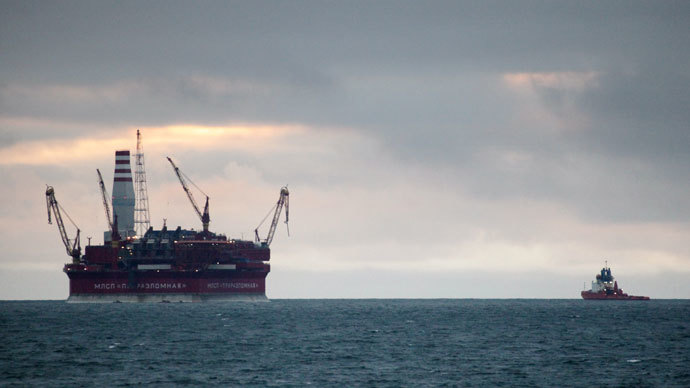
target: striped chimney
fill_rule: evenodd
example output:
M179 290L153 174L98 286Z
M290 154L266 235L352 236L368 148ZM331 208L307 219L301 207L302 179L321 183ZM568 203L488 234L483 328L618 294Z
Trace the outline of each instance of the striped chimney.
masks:
M115 151L115 166L113 187L112 194L112 204L114 216L117 215L118 231L123 238L135 235L134 226L134 217L135 197L131 170L130 157L130 150Z

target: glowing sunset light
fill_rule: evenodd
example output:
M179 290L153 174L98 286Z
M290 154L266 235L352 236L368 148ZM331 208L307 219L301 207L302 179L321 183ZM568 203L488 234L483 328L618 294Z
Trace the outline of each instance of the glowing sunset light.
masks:
M189 125L177 125L161 127L141 127L140 130L145 133L147 149L154 150L158 147L183 144L187 148L201 149L230 148L257 149L269 146L272 141L279 137L306 132L306 128L286 125L280 126L257 125L217 126ZM128 136L123 136L99 138L94 137L65 140L61 139L23 142L0 148L0 165L12 165L19 164L32 165L59 164L92 159L103 156L103 150L127 149L132 147L131 140L137 128L131 128L127 130Z
M291 133L302 132L306 129L296 126L243 125L219 126L209 126L187 124L162 127L142 127L141 130L151 134L151 143L172 143L181 141L187 142L190 137L206 139L212 139L214 142L220 138L226 137L231 138L260 138L264 139Z
M509 86L517 88L545 87L552 88L578 90L582 90L596 85L596 82L600 74L596 72L535 72L531 73L507 73L503 75L503 79Z

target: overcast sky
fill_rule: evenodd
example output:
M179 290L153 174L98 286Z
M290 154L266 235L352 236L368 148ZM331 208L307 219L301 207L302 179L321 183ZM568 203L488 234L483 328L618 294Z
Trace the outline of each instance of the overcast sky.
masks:
M624 291L662 298L690 298L690 3L686 1L512 1L400 1L90 2L0 1L0 181L0 299L64 299L68 294L68 279L60 269L68 260L55 225L48 225L44 198L45 184L54 185L57 199L86 236L101 244L106 225L95 169L100 168L111 190L115 149L136 149L136 129L143 131L152 226L201 227L164 156L168 156L211 197L211 230L250 239L254 229L278 198L280 187L289 183L291 195L290 238L281 224L272 246L272 270L267 279L267 295L272 298L385 297L576 298L607 260Z

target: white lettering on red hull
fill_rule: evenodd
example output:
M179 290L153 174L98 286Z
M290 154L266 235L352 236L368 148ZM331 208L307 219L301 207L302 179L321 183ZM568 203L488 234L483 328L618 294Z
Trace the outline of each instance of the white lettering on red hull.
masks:
M156 289L168 290L177 289L182 290L187 288L187 283L175 283L139 283L136 288L139 289L147 289L145 290ZM129 287L127 283L95 283L93 286L94 290L104 290L127 289L132 289L135 287Z
M257 283L249 282L251 283L231 282L224 282L222 283L216 282L214 283L208 283L206 288L213 289L252 289L260 287Z
M99 290L109 290L122 288L121 284L111 283L98 283L94 284L94 289Z
M139 289L183 289L187 287L185 283L141 283L136 287Z

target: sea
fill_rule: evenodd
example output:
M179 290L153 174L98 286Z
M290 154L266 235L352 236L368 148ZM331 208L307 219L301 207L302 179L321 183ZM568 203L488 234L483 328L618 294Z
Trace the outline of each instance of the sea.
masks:
M545 387L690 387L690 300L613 301L555 300L410 299L330 300L275 300L259 303L242 302L194 304L68 304L63 301L0 301L0 386L35 387L145 386L302 387Z

